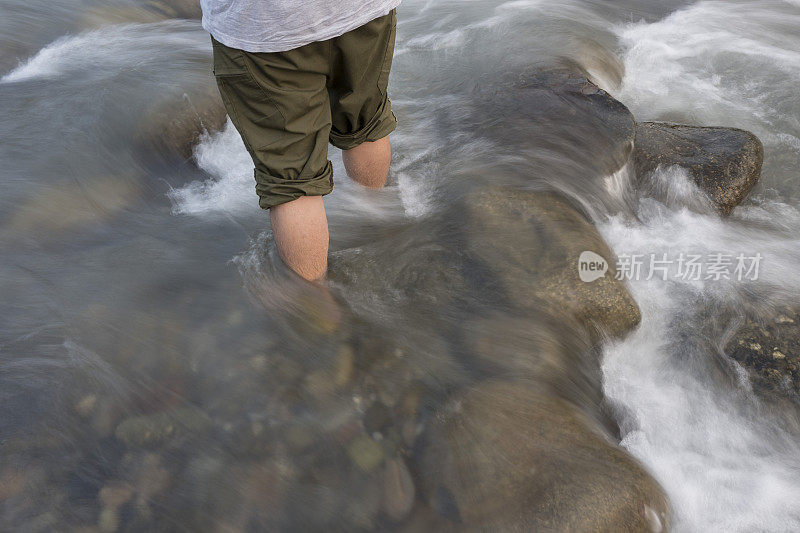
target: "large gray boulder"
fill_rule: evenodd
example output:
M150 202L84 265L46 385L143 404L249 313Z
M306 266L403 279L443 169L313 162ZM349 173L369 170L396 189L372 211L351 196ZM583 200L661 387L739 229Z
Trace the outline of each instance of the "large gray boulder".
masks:
M739 205L759 180L763 159L763 145L753 133L734 128L690 126L656 122L637 123L634 159L636 172L641 177L660 167L666 168L676 165L686 169L697 186L706 193L716 208L724 215L728 215L735 206Z

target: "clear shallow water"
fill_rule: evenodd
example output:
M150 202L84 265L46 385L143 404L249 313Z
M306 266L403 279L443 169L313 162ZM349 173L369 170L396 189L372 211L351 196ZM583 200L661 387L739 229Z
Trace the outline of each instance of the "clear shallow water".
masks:
M663 485L672 501L678 531L795 531L800 523L798 423L792 412L766 405L752 395L745 377L717 368L719 339L702 328L700 312L755 297L770 303L794 302L800 289L797 163L800 150L797 94L800 7L794 2L601 2L597 1L406 2L400 11L398 48L392 78L393 103L402 125L393 137L395 155L390 187L374 195L347 182L337 151L332 150L337 190L326 201L332 232L332 263L345 274L332 280L333 292L353 310L362 344L405 353L414 376L440 395L472 380L480 368L458 359L476 309L495 297L490 289L452 299L452 279L426 279L418 264L458 252L446 229L429 236L431 223L469 189L504 183L530 183L567 192L589 207L604 237L617 253L699 250L761 252L765 257L761 282L748 285L634 281L629 286L643 313L643 324L631 337L604 350L602 386L620 425L623 446L640 459ZM204 523L207 505L226 521L270 523L271 510L254 511L269 491L239 474L259 441L253 434L244 449L230 444L231 427L281 426L288 418L310 420L315 427L349 416L351 398L343 393L325 409L297 408L314 402L287 399L281 384L295 363L308 375L336 360L335 347L285 323L286 314L304 313L270 246L264 214L256 206L249 159L232 127L201 139L191 160L165 158L137 148L142 122L151 106L208 84L208 38L194 21L150 22L101 27L81 21L101 4L2 3L2 44L14 57L0 77L0 101L8 113L0 125L1 237L0 376L4 414L0 420L6 463L24 471L25 502L5 500L0 525L40 529L56 523L84 524L97 522L97 491L116 478L131 478L151 487L167 474L176 490L150 513L191 526ZM623 175L606 180L577 147L564 143L548 153L535 148L548 132L516 130L517 136L496 136L475 91L531 66L573 62L582 66L640 119L743 127L758 133L766 148L763 178L748 203L727 220L681 207L694 202L694 192L668 177L673 199L667 206L633 190ZM220 431L144 458L125 450L112 435L120 419L188 405L198 406L222 424ZM591 413L599 410L591 390L564 393ZM402 378L377 376L379 392L402 386ZM354 482L342 492L357 500L367 489ZM319 494L301 491L324 514ZM525 352L526 343L510 338L510 349ZM225 492L241 496L240 503L224 499ZM260 469L285 468L260 462Z

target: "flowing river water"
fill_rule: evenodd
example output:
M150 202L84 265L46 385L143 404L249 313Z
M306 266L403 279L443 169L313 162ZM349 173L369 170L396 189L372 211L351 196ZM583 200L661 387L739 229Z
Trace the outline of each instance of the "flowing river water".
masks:
M381 192L366 191L346 180L338 151L331 149L337 189L325 200L332 234L330 291L339 303L336 310L284 272L269 239L268 217L257 206L249 157L232 125L205 135L183 159L148 149L157 104L182 101L196 87L212 88L209 39L196 19L140 20L128 2L0 0L0 246L0 289L0 530L70 530L98 523L102 529L181 529L321 527L349 509L341 524L381 527L357 506L368 505L371 484L347 477L340 490L297 490L281 500L281 480L318 428L330 428L379 396L386 405L409 374L436 398L478 380L485 369L477 358L459 358L479 332L503 349L524 354L530 345L509 320L476 321L475 316L510 311L499 303L492 281L455 294L460 241L442 218L472 189L530 182L563 192L581 203L615 253L675 254L686 251L762 254L759 280L746 282L633 279L627 284L642 313L642 323L629 337L603 345L597 382L601 398L576 380L555 391L611 426L622 445L662 485L671 503L674 531L797 531L800 527L800 417L795 405L769 401L755 393L747 374L723 354L724 328L709 327L714 312L755 300L765 308L796 303L800 290L800 3L796 0L405 0L398 12L398 40L389 91L401 125L392 137L394 154L389 186ZM697 192L675 168L658 172L649 188L635 188L625 172L608 177L580 152L598 142L578 130L555 139L516 122L498 135L495 107L476 105L475 91L527 68L574 63L631 110L637 119L738 127L758 134L766 149L762 179L746 201L727 219L696 205ZM179 445L133 449L118 427L128 418L197 408L214 421L210 430L192 422ZM362 368L371 386L326 396L326 381L347 381L340 344L345 336L358 353L391 353L391 366ZM532 329L567 350L571 346L569 325L545 322ZM133 486L133 504L110 505L118 478ZM290 429L285 459L275 460L273 427ZM338 456L331 450L317 477L336 477Z

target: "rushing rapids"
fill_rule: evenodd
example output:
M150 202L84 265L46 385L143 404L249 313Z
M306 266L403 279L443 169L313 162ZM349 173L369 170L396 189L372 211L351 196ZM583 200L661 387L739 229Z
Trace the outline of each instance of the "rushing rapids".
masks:
M221 107L210 71L210 47L194 0L60 1L5 0L0 6L0 138L1 220L0 303L0 530L480 530L790 531L800 528L800 351L796 342L800 264L798 77L800 6L795 0L405 1L399 12L397 56L390 81L398 120L390 186L376 194L348 182L334 149L336 189L326 200L333 241L326 290L306 286L285 272L271 244L266 218L256 205L249 157ZM719 261L696 278L681 271L681 253ZM581 278L579 257L589 250L605 274L588 282ZM625 259L659 257L663 270L633 272ZM761 262L736 276L736 256ZM722 255L731 260L729 276L718 275Z

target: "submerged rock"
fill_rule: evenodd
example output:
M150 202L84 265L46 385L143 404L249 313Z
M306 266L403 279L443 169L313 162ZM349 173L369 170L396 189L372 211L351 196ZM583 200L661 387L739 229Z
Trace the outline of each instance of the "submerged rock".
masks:
M725 353L749 370L756 380L757 384L771 390L787 392L794 396L800 395L800 309L787 308L779 310L766 319L759 320L752 316L747 316L741 326L726 344L724 349Z
M113 176L82 177L66 183L51 184L38 190L31 197L16 203L7 220L0 237L11 241L26 238L35 238L40 241L59 240L67 233L85 230L102 224L125 211L141 199L142 191L136 176L129 175ZM58 218L51 215L55 212L59 212Z
M78 24L78 28L87 29L114 24L127 23L151 23L173 18L196 19L201 18L202 14L199 0L148 0L144 2L109 5L98 5L86 10Z
M613 337L620 337L635 328L641 319L638 307L623 283L615 278L615 256L595 228L585 216L565 199L553 193L498 188L469 196L460 210L465 218L464 228L469 252L495 274L509 300L522 309L545 310L556 316L565 315ZM594 252L606 261L609 270L602 277L590 282L582 281L579 274L579 258L584 251Z
M635 123L632 112L576 69L568 68L539 68L515 78L509 86L501 81L493 80L489 91L481 96L476 117L492 117L487 132L504 146L522 146L533 149L526 153L535 157L546 154L536 162L539 170L549 173L563 170L563 161L551 169L549 161L559 159L553 157L553 152L560 152L571 160L586 162L585 168L596 168L603 174L611 174L622 168L629 160L633 149L635 134Z
M135 134L135 139L138 145L145 149L168 155L177 155L183 158L191 157L194 146L199 140L202 133L222 130L228 117L217 89L212 83L202 86L188 92L170 95L158 102L145 114Z
M141 447L159 445L179 436L195 435L210 429L211 421L203 412L195 408L186 407L142 416L136 416L128 418L119 423L115 432L116 437L127 445Z
M459 525L459 530L533 531L664 531L668 520L668 503L662 488L633 458L606 438L568 403L543 394L525 382L483 382L456 395L449 404L449 408L440 412L423 454L422 475L426 498L438 514Z
M637 123L634 156L636 172L641 177L659 167L679 166L686 169L697 186L706 193L722 214L728 215L735 206L739 205L759 180L763 159L763 147L760 141L754 134L740 129L717 127L702 127L653 122Z
M166 18L200 19L202 15L200 0L148 0L144 5L145 9L162 15Z
M117 482L104 486L99 492L98 497L102 507L98 519L98 526L101 531L106 532L112 532L118 530L120 523L119 508L129 501L133 495L133 491L127 484Z
M383 481L384 485L383 493L382 510L390 517L394 520L399 521L406 517L410 512L413 506L415 498L415 487L410 473L404 462L401 458L395 458L386 462Z

